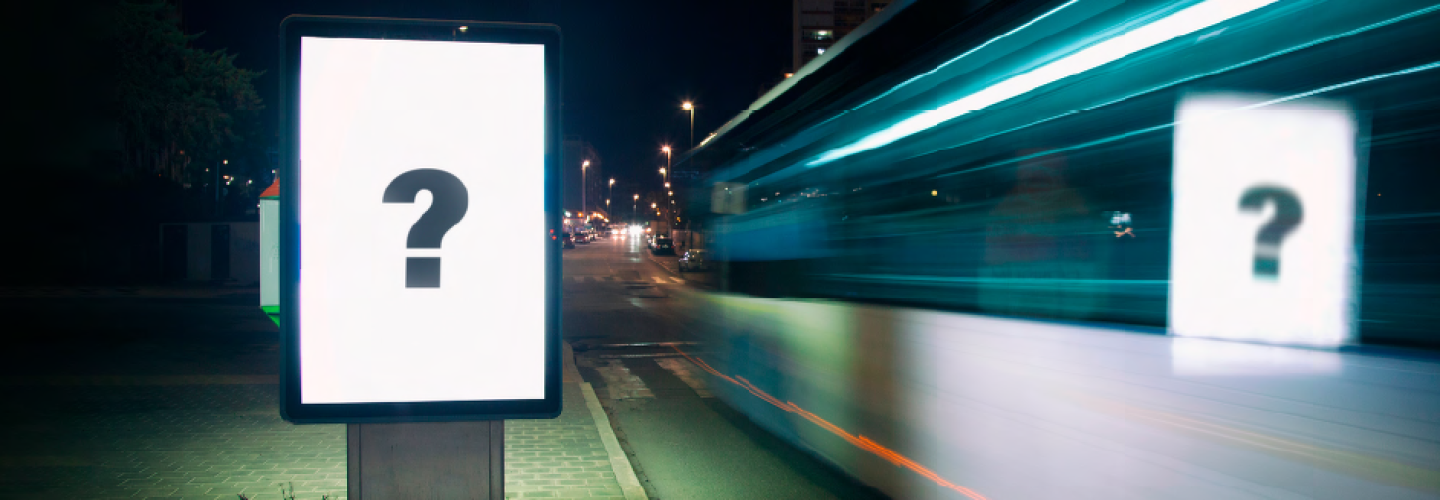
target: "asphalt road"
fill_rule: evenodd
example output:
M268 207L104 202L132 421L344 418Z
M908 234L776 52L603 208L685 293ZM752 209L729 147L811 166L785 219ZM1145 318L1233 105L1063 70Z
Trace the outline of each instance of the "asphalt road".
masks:
M669 342L700 353L705 349L687 325L694 316L685 298L699 292L693 285L710 281L711 276L693 273L675 274L659 263L665 259L651 257L639 238L603 239L565 251L564 336L574 346L581 373L594 387L649 496L656 499L839 499L882 498L876 491L855 482L801 450L773 436L705 390L706 381L699 369L667 348Z

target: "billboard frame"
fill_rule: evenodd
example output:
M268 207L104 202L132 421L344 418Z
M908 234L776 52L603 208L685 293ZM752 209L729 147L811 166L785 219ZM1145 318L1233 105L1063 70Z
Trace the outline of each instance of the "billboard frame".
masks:
M555 418L561 413L561 252L558 244L545 245L545 302L544 399L512 400L305 404L301 399L300 318L303 313L299 303L300 223L299 205L302 194L299 135L300 41L302 37L344 38L542 45L544 49L545 88L544 193L545 228L536 228L535 237L549 240L549 233L561 229L561 191L562 181L560 132L561 34L556 25L440 20L291 15L280 24L280 124L281 158L278 176L280 183L280 343L280 414L291 423L368 423L469 421Z

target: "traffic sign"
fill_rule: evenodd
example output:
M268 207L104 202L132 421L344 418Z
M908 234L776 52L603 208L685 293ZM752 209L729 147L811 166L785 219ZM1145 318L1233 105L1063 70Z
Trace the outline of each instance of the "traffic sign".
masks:
M1172 232L1169 328L1174 335L1275 343L1332 346L1351 341L1355 331L1358 252L1356 218L1360 179L1359 128L1355 114L1343 103L1318 100L1280 100L1265 96L1237 94L1196 94L1183 99L1177 112L1174 167L1174 215Z
M548 235L561 229L558 109L560 57L558 28L546 25L291 16L282 25L282 127L281 208L282 414L294 422L380 422L552 418L560 412L559 298L560 254Z

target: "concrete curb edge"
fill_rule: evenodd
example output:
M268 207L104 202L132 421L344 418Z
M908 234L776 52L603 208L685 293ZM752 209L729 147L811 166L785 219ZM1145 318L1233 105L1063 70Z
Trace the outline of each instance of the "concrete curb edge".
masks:
M590 384L582 381L581 386L588 407L595 421L597 429L605 446L615 477L621 488L626 500L649 500L647 496L623 450L620 446L606 414Z

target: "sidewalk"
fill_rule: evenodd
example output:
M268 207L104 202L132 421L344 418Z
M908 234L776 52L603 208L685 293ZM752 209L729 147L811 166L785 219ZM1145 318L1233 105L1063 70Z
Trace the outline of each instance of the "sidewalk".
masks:
M628 459L620 447L606 415L589 383L583 381L574 362L573 353L568 343L562 343L564 364L563 375L563 408L561 416L552 420L512 420L505 423L506 437L505 463L506 475L506 498L574 498L626 500L643 500L647 498Z
M346 497L346 431L344 425L293 425L279 418L274 374L270 372L248 376L215 373L157 376L129 373L87 377L61 376L8 377L0 386L0 397L25 404L0 418L0 441L7 445L0 453L0 498L189 498L235 500L242 493L252 500L280 499L280 485L294 488L296 500L342 499ZM644 493L591 388L580 377L569 346L564 343L563 414L556 419L506 421L506 498L600 498L642 500ZM248 359L263 365L279 366L274 347L256 346ZM159 358L145 365L161 365ZM199 350L191 356L206 358Z
M660 266L670 273L685 280L689 283L698 287L705 288L715 288L717 284L717 275L715 270L700 272L693 271L682 273L678 269L679 252L675 255L655 255L647 251L642 251L646 258Z
M176 285L110 286L50 286L0 287L0 298L195 298L208 299L259 294L259 286L241 286L198 284Z

